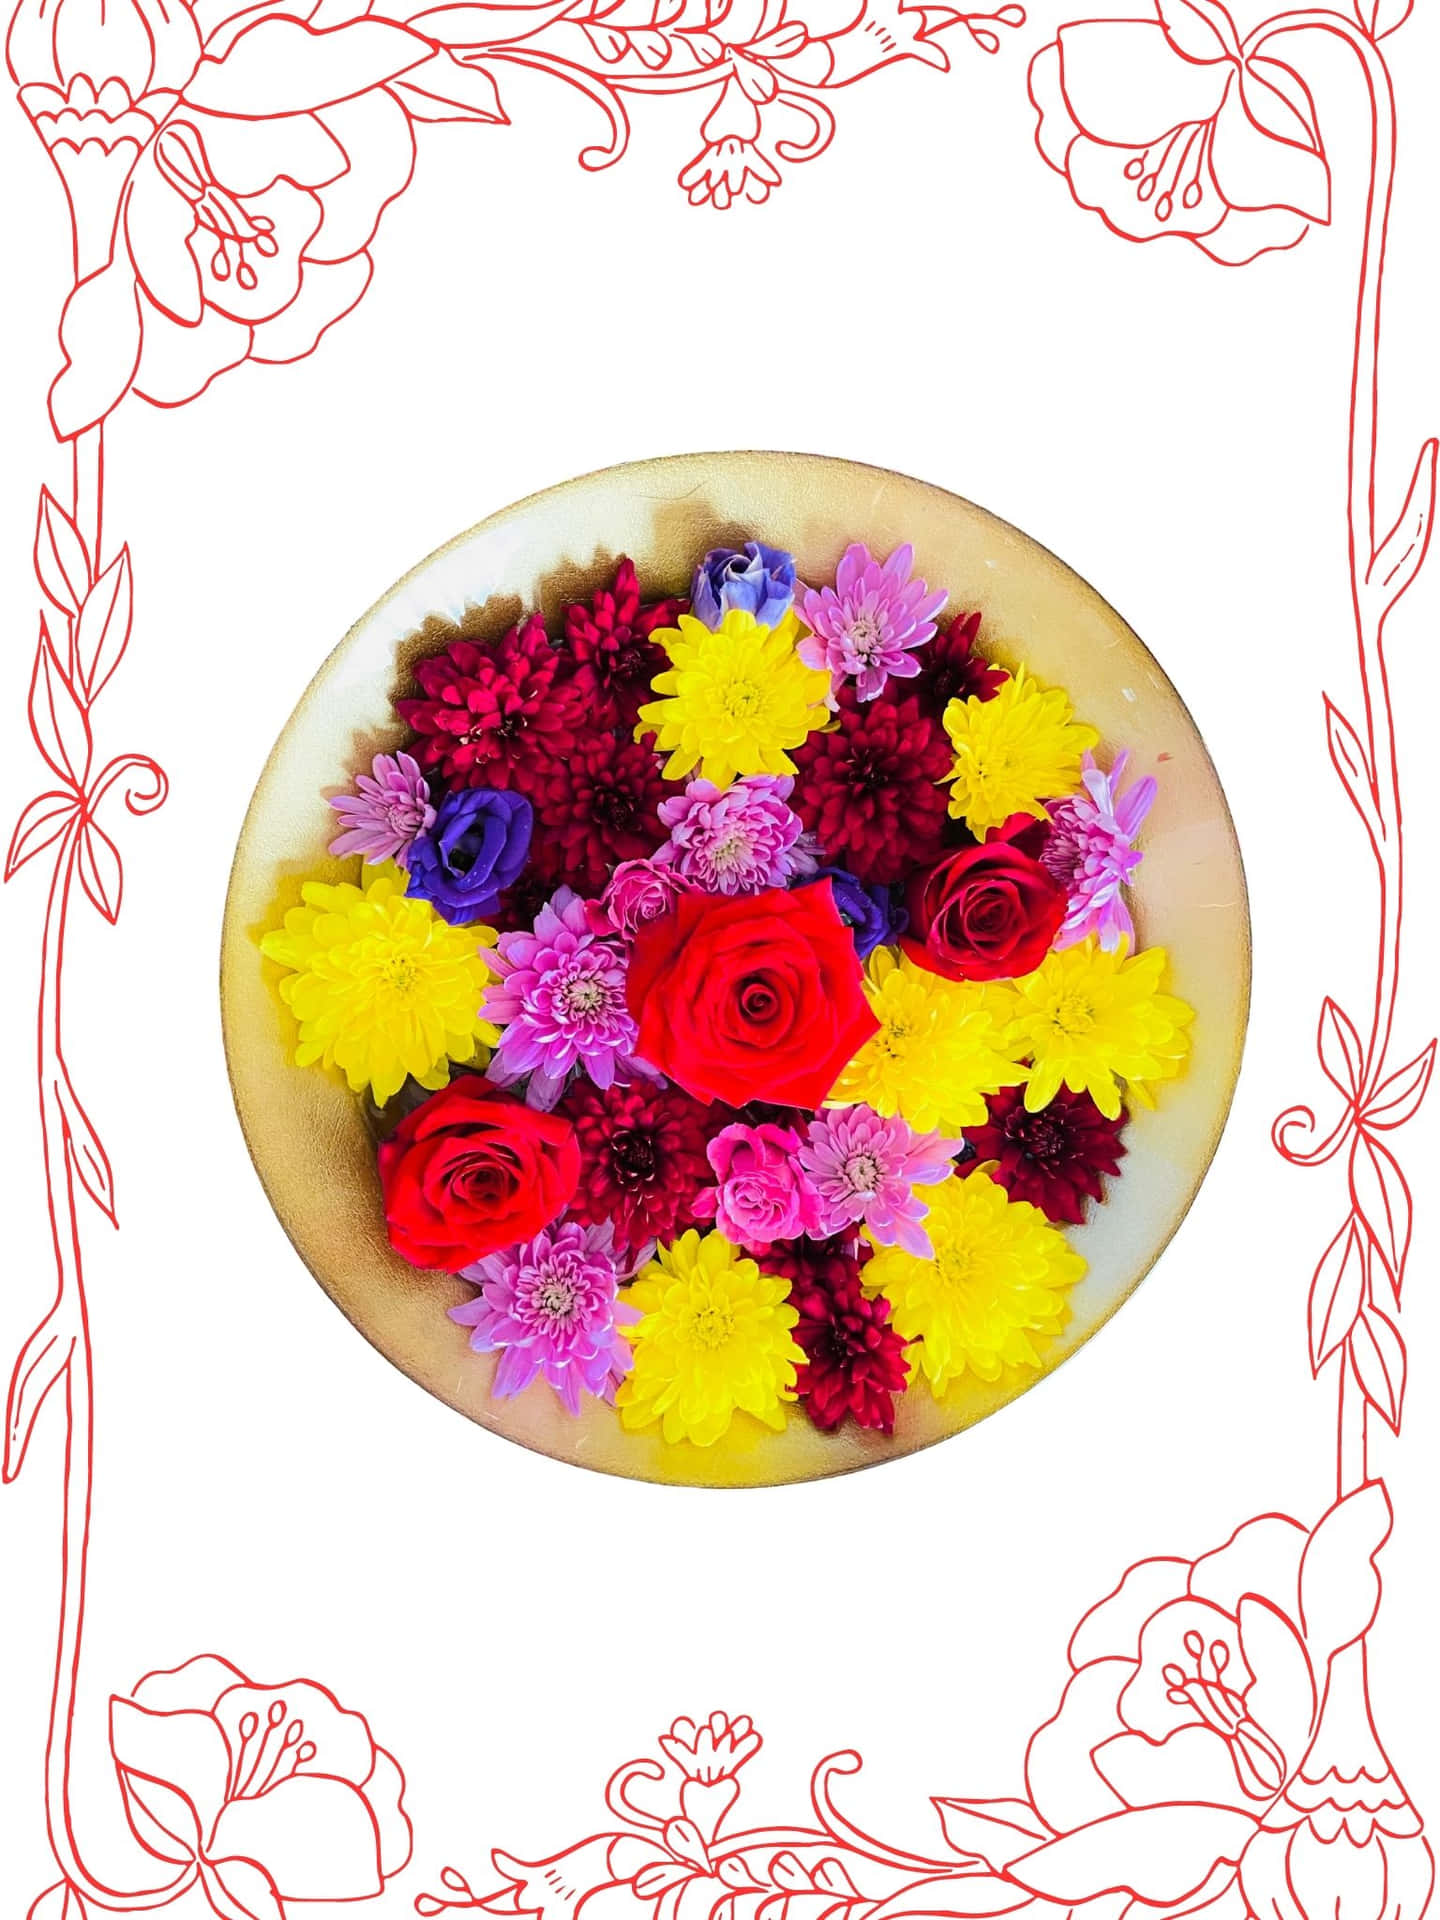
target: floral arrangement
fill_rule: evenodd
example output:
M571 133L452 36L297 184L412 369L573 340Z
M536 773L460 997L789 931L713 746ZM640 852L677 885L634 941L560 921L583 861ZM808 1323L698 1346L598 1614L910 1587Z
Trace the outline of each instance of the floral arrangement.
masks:
M488 645L460 637L415 667L416 692L394 703L410 737L334 797L334 854L359 857L355 881L313 882L262 944L300 1031L295 1061L338 1070L371 1103L387 1234L404 1260L469 1282L474 1296L449 1310L476 1352L495 1355L493 1395L552 1391L573 1415L592 1397L613 1404L623 1426L702 1448L795 1418L893 1433L898 1396L1037 1370L1086 1263L1066 1238L1120 1177L1127 1110L1184 1067L1192 1010L1163 989L1167 954L1138 948L1127 900L1156 783L1117 752L1105 770L1067 692L985 658L974 612L940 623L946 597L917 576L908 544L881 560L852 543L828 583L805 585L790 555L755 540L703 556L686 599L645 599L632 562L551 630L534 614Z

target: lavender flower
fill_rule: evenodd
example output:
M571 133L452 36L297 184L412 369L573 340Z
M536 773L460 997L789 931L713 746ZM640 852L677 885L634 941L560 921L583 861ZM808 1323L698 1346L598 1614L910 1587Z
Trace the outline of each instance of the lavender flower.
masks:
M539 912L533 930L503 933L489 961L501 979L485 991L482 1015L503 1031L486 1073L494 1084L508 1088L529 1074L525 1098L530 1107L547 1112L555 1106L570 1070L577 1066L601 1089L628 1083L634 1063L630 1056L639 1034L626 1003L624 950L601 929L609 927L597 906L562 886Z
M786 802L795 784L789 776L757 774L740 777L725 790L702 778L689 781L683 794L659 804L659 821L670 830L670 839L654 855L657 865L670 867L707 894L742 895L785 886L793 879L813 873L817 865L816 845Z
M822 867L799 883L806 886L827 878L831 881L833 901L842 921L852 929L858 959L865 960L877 945L891 943L909 926L909 914L899 899L897 889L883 885L864 885L852 874L842 868Z
M344 822L344 830L330 843L329 852L338 855L359 854L372 865L391 859L403 869L408 867L411 846L418 835L429 830L436 818L424 774L412 756L402 752L394 756L383 754L374 756L371 773L356 775L354 793L335 796L328 802Z
M533 820L530 801L515 791L475 787L452 790L442 801L432 826L416 838L410 850L408 894L429 900L441 916L453 924L467 924L484 917L497 906L501 893L516 882L528 861Z
M640 1319L639 1310L617 1299L617 1283L623 1276L615 1258L612 1223L589 1226L568 1219L541 1231L531 1242L484 1257L461 1273L481 1290L474 1299L448 1311L453 1321L471 1328L470 1345L474 1351L501 1353L491 1389L493 1398L512 1397L542 1375L572 1415L579 1414L582 1390L608 1401L632 1363L632 1350L619 1329Z
M756 541L747 541L742 550L716 549L707 553L694 575L691 597L693 615L712 630L718 629L727 611L738 609L751 613L759 625L774 628L792 607L796 583L795 561L789 553L768 547Z
M1118 752L1108 775L1100 772L1088 750L1083 757L1083 792L1049 804L1052 828L1040 858L1045 868L1069 893L1069 907L1053 946L1070 947L1094 932L1103 951L1115 951L1122 938L1133 947L1136 932L1121 890L1131 881L1143 855L1132 843L1154 800L1158 783L1149 775L1134 783L1122 795L1121 786L1129 751Z
M883 1118L866 1105L828 1109L813 1118L796 1155L801 1172L815 1195L818 1215L814 1236L822 1239L857 1221L864 1221L877 1243L897 1246L920 1258L933 1258L932 1244L921 1223L930 1209L912 1189L945 1181L953 1171L952 1159L964 1147L961 1141L942 1138L938 1133L915 1134L900 1117Z
M799 658L814 669L828 668L837 678L854 678L859 700L866 701L878 696L889 676L912 678L921 671L911 653L935 635L935 618L948 597L943 590L929 594L925 580L909 578L914 548L903 544L881 565L862 543L850 545L839 563L834 588L805 589L801 604L802 617L812 631L798 646Z

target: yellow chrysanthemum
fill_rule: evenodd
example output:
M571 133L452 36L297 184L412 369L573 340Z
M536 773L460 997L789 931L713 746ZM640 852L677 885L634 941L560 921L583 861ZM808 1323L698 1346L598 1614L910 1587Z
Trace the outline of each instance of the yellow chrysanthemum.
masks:
M986 1094L1024 1081L1027 1070L1016 1062L1020 1050L1007 1036L1012 1003L992 985L952 981L920 967L890 948L876 948L865 968L865 996L881 1026L847 1065L829 1094L829 1104L865 1103L886 1117L899 1113L917 1132L937 1129L949 1135L986 1120Z
M938 1396L967 1370L982 1382L995 1382L1007 1368L1036 1369L1042 1360L1036 1342L1058 1331L1068 1314L1065 1291L1084 1274L1086 1263L1037 1207L1011 1198L980 1168L925 1190L929 1208L924 1225L935 1249L934 1259L922 1259L896 1246L877 1246L862 1275L867 1290L890 1300L894 1328L906 1339L919 1342L908 1355Z
M677 629L658 629L650 637L664 647L672 664L652 681L653 692L667 696L640 707L636 738L654 732L657 750L671 753L663 774L675 781L698 769L699 776L723 788L742 774L792 774L797 770L787 751L828 722L829 673L806 666L795 651L799 624L791 612L774 629L759 625L748 611L730 610L715 632L691 615L680 615Z
M495 978L482 953L499 938L490 926L450 926L427 901L405 897L406 877L391 865L367 871L363 886L309 882L302 887L303 905L287 911L283 926L264 935L261 952L292 971L278 986L301 1026L295 1062L339 1067L356 1093L369 1086L380 1104L394 1096L409 1075L432 1090L446 1084L449 1060L466 1061L498 1041L498 1031L478 1014L485 987Z
M943 721L956 752L948 811L979 837L1017 811L1048 819L1044 801L1068 795L1080 785L1082 753L1098 744L1097 730L1077 721L1064 691L1039 687L1022 667L1006 680L992 699L953 699L946 708Z
M624 1427L637 1430L660 1422L664 1440L710 1446L725 1433L738 1409L779 1431L786 1423L785 1404L794 1400L796 1369L806 1356L790 1335L799 1315L788 1303L789 1281L767 1275L719 1232L689 1231L670 1246L661 1246L629 1290L628 1299L644 1316L623 1331L634 1346L634 1366L615 1396Z
M1122 1079L1130 1096L1146 1105L1153 1104L1145 1083L1171 1078L1180 1073L1188 1052L1192 1007L1158 989L1168 959L1163 948L1153 948L1131 957L1123 940L1114 952L1104 952L1092 935L1083 943L1048 955L1037 970L1009 984L1007 991L1014 997L1010 1032L1033 1061L1025 1095L1026 1108L1037 1112L1052 1100L1062 1083L1072 1091L1087 1090L1103 1114L1113 1119L1120 1113Z

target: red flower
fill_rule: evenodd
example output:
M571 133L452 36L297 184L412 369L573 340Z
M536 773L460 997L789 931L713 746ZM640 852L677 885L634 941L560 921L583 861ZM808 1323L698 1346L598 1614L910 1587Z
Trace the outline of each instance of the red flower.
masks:
M1102 1115L1089 1094L1062 1088L1048 1105L1035 1113L1025 1111L1022 1087L1007 1088L989 1097L987 1123L964 1130L964 1136L980 1160L997 1162L991 1177L1017 1200L1030 1202L1056 1222L1075 1225L1083 1223L1085 1197L1103 1199L1101 1175L1119 1175L1118 1162L1126 1150L1119 1138L1126 1119L1111 1120Z
M896 698L887 690L871 702L860 702L848 684L839 691L838 726L832 731L813 733L794 754L798 775L793 805L807 828L816 833L828 861L853 873L863 884L892 884L939 855L947 816L947 798L939 783L951 772L953 754L942 728L924 713L916 697Z
M984 843L948 855L929 871L913 876L907 891L909 930L900 936L900 945L914 962L949 979L982 981L1011 978L1034 971L1049 950L1067 910L1068 895L1030 850L1047 837L1044 823L1018 813L988 834Z
M606 733L584 735L569 753L548 757L527 790L544 833L535 835L548 867L582 893L598 895L604 888L614 865L648 856L667 838L657 810L668 791L652 748Z
M560 1107L573 1124L580 1157L579 1183L570 1206L577 1218L597 1224L613 1221L619 1238L635 1246L650 1238L670 1241L692 1224L693 1197L714 1179L706 1155L707 1142L729 1116L724 1110L708 1109L677 1088L642 1082L602 1091L587 1081L576 1080Z
M454 784L513 787L528 793L549 756L568 754L574 748L583 706L574 689L557 684L563 660L550 643L538 614L512 628L491 647L459 638L439 654L416 664L415 675L425 697L396 700L396 711L419 735L412 749L422 766Z
M574 1193L579 1174L579 1153L571 1123L557 1114L538 1112L472 1073L450 1083L407 1116L379 1148L379 1169L390 1241L403 1258L420 1267L458 1271L488 1253L531 1238L561 1213Z
M793 1335L808 1357L797 1371L796 1392L814 1426L831 1432L850 1416L863 1428L894 1433L894 1395L905 1390L909 1372L904 1340L889 1323L890 1305L884 1297L867 1298L856 1277L832 1286L803 1278L791 1284L790 1303L800 1314Z
M673 627L688 602L672 597L642 607L635 567L628 558L620 559L612 588L596 590L588 604L570 604L564 611L564 639L574 663L572 683L584 695L587 710L602 724L632 728L640 705L650 696L651 680L669 664L663 649L648 637L658 628Z
M752 1099L817 1108L844 1066L879 1026L865 998L851 931L837 912L828 880L790 892L774 889L746 897L682 896L673 912L641 927L636 935L626 987L630 1009L640 1026L636 1054L707 1103L717 1098L737 1107Z
M992 699L1009 675L973 650L982 620L979 612L957 615L917 656L921 671L909 689L919 700L926 713L939 721L951 699Z

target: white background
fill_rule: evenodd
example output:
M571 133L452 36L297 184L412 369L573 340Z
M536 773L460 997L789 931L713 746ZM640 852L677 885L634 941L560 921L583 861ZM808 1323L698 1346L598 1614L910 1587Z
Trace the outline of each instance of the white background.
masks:
M385 218L371 293L307 363L232 373L181 413L125 410L110 431L108 523L137 556L137 635L104 705L102 749L151 751L174 781L163 813L125 826L126 904L118 931L77 914L67 1010L71 1069L115 1160L123 1231L88 1225L100 1436L77 1792L103 1833L114 1810L103 1703L148 1670L216 1649L265 1681L310 1672L363 1711L409 1772L416 1861L386 1897L396 1914L453 1859L483 1886L492 1844L534 1859L597 1825L604 1776L682 1711L751 1711L770 1742L748 1777L757 1815L798 1817L811 1762L842 1745L868 1757L851 1803L895 1839L933 1845L928 1793L1013 1793L1026 1737L1058 1696L1070 1628L1136 1556L1201 1551L1267 1506L1313 1520L1330 1497L1332 1401L1306 1366L1303 1307L1313 1260L1343 1214L1342 1169L1288 1170L1267 1144L1274 1112L1321 1089L1311 1038L1324 991L1362 1013L1371 978L1373 888L1359 833L1325 761L1320 690L1357 709L1344 565L1343 462L1361 133L1356 83L1342 68L1320 91L1337 197L1335 225L1238 273L1177 242L1128 247L1079 210L1034 151L1024 65L1061 17L1044 10L991 61L952 34L953 73L897 67L842 96L836 145L757 210L691 210L671 181L696 147L694 101L641 103L631 157L599 178L573 164L595 129L584 103L533 77L508 83L512 128L428 130L416 185ZM930 478L1013 520L1080 570L1139 630L1188 701L1229 791L1251 883L1256 965L1250 1043L1228 1135L1187 1224L1125 1311L1055 1377L968 1436L856 1478L776 1491L709 1495L598 1479L507 1446L424 1397L350 1330L297 1262L251 1171L229 1099L218 1024L217 955L226 870L254 778L301 689L349 624L423 554L501 505L571 474L646 454L735 445L834 452ZM34 632L29 546L38 480L61 482L42 412L66 267L60 192L16 107L2 113L7 319L0 794L7 823L36 785L23 711ZM1419 1201L1406 1322L1412 1369L1404 1446L1376 1448L1398 1510L1372 1672L1382 1737L1422 1810L1440 1807L1427 1532L1433 1524L1437 1359L1433 1106L1399 1140ZM9 1915L47 1883L41 1768L56 1587L58 1423L48 1409L25 1477L0 1504L5 1630L0 1652L0 1892ZM1433 344L1436 15L1424 4L1393 48L1402 128L1382 402L1382 519L1440 409ZM41 890L29 872L0 901L6 1152L1 1350L8 1359L46 1303L50 1281L30 1078ZM1407 600L1390 633L1411 833L1407 966L1395 1064L1435 1029L1434 639L1440 579Z

